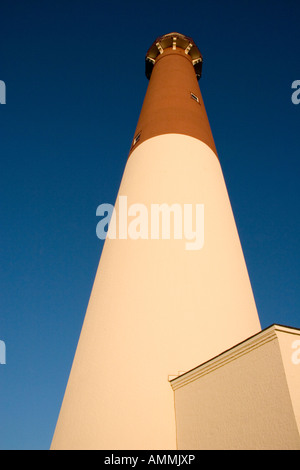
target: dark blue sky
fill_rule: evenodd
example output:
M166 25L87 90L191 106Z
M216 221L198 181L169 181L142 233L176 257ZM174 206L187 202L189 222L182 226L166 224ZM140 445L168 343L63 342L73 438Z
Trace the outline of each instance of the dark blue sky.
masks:
M193 37L204 57L203 74L200 83L238 228L263 329L274 322L300 328L299 212L300 208L300 107L291 103L292 81L300 79L299 45L300 41L300 3L296 0L268 0L236 1L198 0L165 2L69 0L36 1L0 1L0 78L7 86L7 105L0 105L0 340L6 341L7 365L0 365L0 449L47 449L50 445L103 244L96 236L96 207L103 202L114 203L148 82L144 74L144 59L146 51L156 37L173 30Z

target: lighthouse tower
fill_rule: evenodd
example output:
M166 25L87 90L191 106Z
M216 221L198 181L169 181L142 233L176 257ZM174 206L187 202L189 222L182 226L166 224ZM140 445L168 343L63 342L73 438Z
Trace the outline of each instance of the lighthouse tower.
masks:
M52 449L176 449L176 429L173 392L170 379L211 359L260 331L260 324L240 242L218 156L198 83L202 68L202 55L192 39L176 32L159 37L146 53L146 73L149 83L115 204L115 218L122 226L117 226L117 236L106 238L52 443ZM125 230L133 217L135 204L143 205L150 216L154 207L169 208L170 227L175 216L174 207L191 208L195 234L196 206L202 208L200 241L188 239L182 229L182 236L165 236L161 233L151 236L149 216L148 235L132 236ZM127 208L131 207L124 227L124 200Z

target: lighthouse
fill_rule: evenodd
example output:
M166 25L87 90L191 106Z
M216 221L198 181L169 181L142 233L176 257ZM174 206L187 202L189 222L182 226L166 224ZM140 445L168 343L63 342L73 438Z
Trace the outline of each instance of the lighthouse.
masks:
M199 85L202 70L203 58L195 42L185 35L174 32L157 38L146 53L145 70L149 83L130 148L111 221L114 225L105 241L52 442L51 449L177 449L176 424L171 379L206 362L261 331L260 323L240 241L219 159ZM150 215L156 214L156 227ZM168 224L169 230L164 231L163 222ZM135 230L128 230L134 220ZM144 215L149 216L146 226ZM194 243L199 233L199 243ZM146 230L138 230L138 225Z

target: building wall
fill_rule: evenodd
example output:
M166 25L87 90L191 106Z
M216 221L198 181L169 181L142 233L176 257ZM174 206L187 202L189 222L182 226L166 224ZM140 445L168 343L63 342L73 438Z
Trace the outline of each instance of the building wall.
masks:
M295 409L299 410L299 388L300 366L294 366L292 378L284 364L287 355L291 360L290 333L287 345L287 333L280 332L278 336L276 329L271 328L244 343L172 382L175 398L178 449L213 449L236 450L240 449L263 450L300 449L300 438Z

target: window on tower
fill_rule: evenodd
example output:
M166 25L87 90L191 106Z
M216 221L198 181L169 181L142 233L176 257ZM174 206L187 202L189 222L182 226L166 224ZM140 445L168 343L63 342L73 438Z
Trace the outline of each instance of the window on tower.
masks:
M192 99L199 103L200 103L200 102L199 98L195 94L191 92L190 94Z
M135 137L133 141L132 147L136 145L136 143L140 140L141 132L139 132Z

